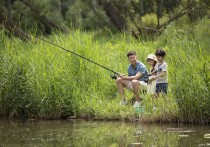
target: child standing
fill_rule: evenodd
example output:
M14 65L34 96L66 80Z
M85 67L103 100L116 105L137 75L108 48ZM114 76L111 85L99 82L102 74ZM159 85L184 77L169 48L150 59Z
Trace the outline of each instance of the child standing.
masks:
M155 92L158 97L161 92L163 95L167 94L168 83L167 70L167 64L164 60L166 55L166 52L164 50L160 49L158 49L155 54L157 58L158 62L157 67L157 75L153 76L152 75L152 79L156 79L156 88Z
M156 56L153 54L149 54L147 58L147 61L150 66L151 66L150 71L150 73L148 73L152 76L149 76L149 78L147 88L147 94L155 95L156 85L156 80L152 78L152 77L156 75L156 72L155 72L157 68L157 61L158 63Z

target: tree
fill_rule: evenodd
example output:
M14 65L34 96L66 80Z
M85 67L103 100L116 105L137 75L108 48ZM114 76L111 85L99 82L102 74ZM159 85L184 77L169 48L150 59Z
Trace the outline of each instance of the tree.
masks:
M0 22L4 27L5 25L5 28L11 33L9 34L13 34L23 40L29 40L31 39L30 35L25 32L21 29L16 26L9 20L8 21L8 17L4 14L2 9L0 9Z
M7 19L9 23L17 27L22 28L24 27L27 31L37 27L36 31L39 33L50 34L54 30L58 30L65 33L69 31L63 24L68 27L77 28L87 30L94 30L98 29L106 31L111 31L116 32L116 27L119 32L127 31L132 31L134 36L138 38L137 36L144 34L161 34L162 31L167 25L185 15L188 16L189 20L193 23L198 21L209 14L209 10L210 2L209 0L60 0L56 1L48 0L37 1L27 0L0 0L0 7ZM150 22L145 21L145 18L150 20ZM35 25L38 21L38 27Z
M22 2L29 7L30 7L30 8L34 15L35 19L36 19L44 25L45 29L45 33L48 34L52 34L50 33L54 30L58 30L64 33L67 33L68 31L67 29L55 23L44 15L45 14L40 14L38 10L31 4L27 1L21 0L21 2Z
M124 19L123 15L121 15L120 11L110 2L104 1L100 1L100 3L103 7L105 12L106 12L106 14L109 18L111 22L115 25L117 29L121 32L125 31L127 27L125 17Z

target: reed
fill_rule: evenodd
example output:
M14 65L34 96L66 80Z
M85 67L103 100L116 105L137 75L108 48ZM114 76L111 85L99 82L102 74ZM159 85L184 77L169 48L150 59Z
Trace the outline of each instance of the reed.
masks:
M117 93L115 81L108 77L111 73L99 67L49 44L43 42L35 39L30 42L23 42L17 39L7 37L1 31L0 56L0 111L1 117L22 118L37 118L52 119L66 117L76 114L79 117L85 118L106 119L127 119L132 120L136 117L131 104L122 108L119 104L120 99ZM146 58L148 54L154 53L157 48L161 47L167 51L167 55L166 60L169 65L169 94L166 100L160 97L157 101L158 110L154 112L151 97L144 96L145 113L141 117L142 121L181 121L205 123L209 121L210 110L208 106L210 101L209 84L210 79L209 70L209 45L206 36L201 35L210 35L207 33L200 33L196 38L194 33L190 35L183 33L179 33L179 28L173 27L167 29L168 31L155 41L139 41L125 35L114 34L107 38L98 38L95 32L86 32L78 30L71 31L69 35L60 34L56 34L46 38L48 40L108 67L109 68L123 73L127 73L127 67L128 63L126 53L131 50L137 50L138 59L146 64ZM126 91L126 95L129 100L132 96L132 93ZM202 24L198 24L194 27L202 26ZM204 22L204 26L210 22Z

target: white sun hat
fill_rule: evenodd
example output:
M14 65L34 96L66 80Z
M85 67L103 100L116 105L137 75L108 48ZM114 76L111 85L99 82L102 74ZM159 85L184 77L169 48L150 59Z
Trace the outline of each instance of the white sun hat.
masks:
M151 59L155 61L158 62L156 56L153 54L149 54L147 58L148 59L146 60Z

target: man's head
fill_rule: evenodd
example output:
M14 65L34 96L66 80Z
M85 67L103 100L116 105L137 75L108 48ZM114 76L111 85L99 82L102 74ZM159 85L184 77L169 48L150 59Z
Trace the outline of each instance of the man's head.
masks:
M166 53L164 50L160 49L156 50L156 53L155 54L157 58L158 62L163 62L165 57Z
M129 61L132 65L136 64L137 60L136 53L135 51L131 51L127 53L127 56Z

